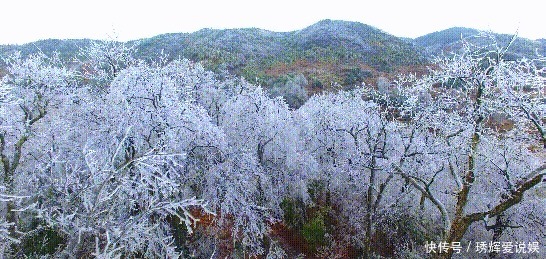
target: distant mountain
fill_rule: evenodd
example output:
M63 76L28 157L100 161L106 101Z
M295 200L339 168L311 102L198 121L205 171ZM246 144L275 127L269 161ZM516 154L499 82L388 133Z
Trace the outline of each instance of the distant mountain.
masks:
M385 55L386 52L408 57L404 60L396 59L392 65L395 66L399 63L413 63L421 61L422 57L414 47L406 41L364 24L353 22L324 20L301 30L290 32L274 32L255 28L243 29L229 29L223 30L205 29L189 34L166 34L141 40L139 49L144 56L157 54L161 50L170 55L181 53L185 56L192 56L196 59L203 59L201 56L218 54L231 55L239 54L254 59L281 59L295 52L303 52L316 49L329 50L333 52L345 51L344 56L367 57L368 61L373 63L373 55ZM202 53L202 50L215 50L211 53Z
M481 32L475 29L458 27L432 33L413 39L396 37L371 26L360 23L334 20L324 20L300 30L288 32L276 32L255 28L233 29L204 29L191 33L176 33L164 34L149 38L127 42L136 46L137 57L146 60L154 60L162 53L170 59L181 57L203 63L206 68L222 74L227 71L232 74L243 76L252 82L268 86L278 86L296 78L301 82L307 82L306 89L313 91L318 91L335 85L352 86L362 83L375 84L378 78L404 72L412 72L423 73L430 57L456 50L461 47L461 38L479 44L490 44L475 36ZM0 58L18 50L24 55L41 51L47 55L57 51L64 60L72 61L79 51L88 47L94 41L85 39L73 40L65 40L49 39L21 45L0 45ZM533 41L519 37L511 46L509 56L514 58L523 57L533 57L546 54L546 39ZM502 34L493 34L501 47L507 45L513 36Z
M50 57L56 51L60 56L60 57L66 60L70 60L76 56L80 49L84 49L88 47L93 41L88 39L70 39L66 40L52 39L48 39L46 40L40 40L35 42L19 45L0 45L0 58L8 55L13 52L18 51L24 56L34 53L42 52Z
M416 45L424 48L426 53L430 55L439 55L443 53L447 53L458 50L462 45L462 39L474 44L487 46L495 43L500 47L506 47L511 41L514 35L491 33L495 40L482 37L477 37L482 32L475 29L458 27L448 29L432 33L416 38L415 41ZM506 57L507 58L513 59L525 57L532 58L546 55L546 40L531 40L529 39L516 37L515 41L511 44Z
M243 76L253 81L266 85L274 84L276 80L290 74L303 74L308 80L310 85L327 86L336 83L342 85L358 84L386 73L395 71L402 67L410 67L425 63L426 59L422 52L412 42L398 38L373 27L361 23L331 20L323 20L304 29L290 32L275 32L254 28L217 30L213 29L203 29L193 33L171 33L131 42L137 44L137 56L146 60L153 60L161 53L171 58L182 57L201 62L209 69L219 72L224 71ZM91 40L45 40L22 45L0 46L0 56L15 51L21 51L23 55L39 51L50 54L55 50L68 59L73 58L80 48L84 48L90 44Z
M410 43L402 39L386 33L376 28L361 23L331 20L324 20L299 31L293 32L292 37L292 41L296 46L296 50L304 51L315 48L342 50L355 56L354 58L362 60L368 64L380 68L394 66L416 64L424 61L423 54Z
M216 70L225 69L232 73L244 76L252 80L258 78L265 84L282 74L302 73L307 77L315 78L325 85L335 82L342 84L350 82L355 83L363 81L362 76L357 76L357 80L345 80L343 69L355 70L357 74L365 75L392 71L402 66L410 66L424 63L426 59L419 49L409 42L388 34L370 26L355 22L324 20L301 30L289 32L274 32L255 28L218 30L210 29L205 29L192 33L165 34L150 38L141 40L138 49L139 55L145 59L153 58L160 52L172 57L182 56L197 61L203 61L209 69ZM305 69L313 66L314 72Z
M274 57L278 57L286 46L282 41L287 38L286 33L273 32L254 28L247 29L228 29L224 30L208 29L203 29L193 33L165 34L150 38L139 40L137 50L138 56L144 59L155 59L159 53L163 53L169 57L175 58L182 57L197 61L203 62L207 68L214 70L225 69L237 74L241 74L244 67L253 66L265 60Z
M415 43L420 46L426 49L428 53L434 54L438 54L445 50L449 46L455 43L460 41L462 38L466 38L470 36L478 35L479 31L475 29L460 27L454 27L448 29L436 32L430 33L415 39Z

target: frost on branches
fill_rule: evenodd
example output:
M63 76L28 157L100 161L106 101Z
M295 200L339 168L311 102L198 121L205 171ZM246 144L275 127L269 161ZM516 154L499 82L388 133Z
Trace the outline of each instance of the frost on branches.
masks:
M541 242L546 241L533 228L534 224L512 221L514 209L528 202L534 203L544 199L530 191L542 182L546 171L544 160L544 124L546 120L544 60L505 60L504 55L509 47L501 48L494 46L479 47L466 44L461 54L456 54L448 58L440 58L436 60L437 69L432 71L429 76L412 82L410 87L405 88L406 108L413 118L418 118L437 141L432 145L425 146L426 150L446 151L440 171L431 170L425 176L415 175L418 166L405 163L404 167L397 167L398 174L405 178L436 206L446 222L442 239L448 243L462 241L466 235L479 235L478 223L482 221L486 231L493 231L492 240L498 241L515 232L516 226L527 228L527 234L521 238L539 238ZM520 214L544 220L544 214L535 210L519 210ZM441 182L429 183L431 178L443 178ZM508 222L492 227L492 221ZM449 258L453 251L438 256ZM449 193L444 195L439 192Z
M134 48L116 42L96 43L82 52L78 65L67 68L60 59L37 54L25 58L15 55L7 59L8 73L0 83L0 254L5 257L92 257L105 258L238 257L260 255L270 258L282 258L297 255L280 231L295 233L310 247L309 256L316 252L329 258L349 256L347 251L366 257L377 255L406 257L424 254L424 242L512 241L516 239L546 243L541 225L545 221L543 193L546 109L544 60L504 60L505 48L480 48L466 44L460 53L437 59L429 74L421 78L406 74L378 91L368 85L354 90L317 94L296 110L290 108L282 97L270 98L266 90L235 77L219 77L190 61L161 58L153 63L133 58ZM433 256L450 257L453 251ZM397 247L387 253L383 247Z
M93 64L94 71L69 70L56 60L38 55L25 59L15 56L7 61L10 65L9 73L2 81L1 155L3 168L1 198L2 219L1 223L2 253L9 255L33 253L23 245L36 238L54 236L53 252L58 255L76 256L117 257L131 255L150 257L178 257L184 252L173 236L173 227L190 234L201 219L194 217L195 211L215 215L209 208L223 209L235 217L234 232L244 234L243 243L256 246L255 232L266 233L265 214L269 209L256 201L253 190L261 183L254 175L259 173L251 155L247 160L230 150L222 125L218 125L219 112L204 105L222 105L230 96L230 90L214 87L238 87L228 82L218 82L198 65L185 61L177 61L148 64L141 61L127 63L106 44L101 51L94 49L88 53L83 69ZM208 191L212 188L220 188L228 191L212 198ZM206 100L214 97L204 91L219 92L216 100ZM252 228L238 231L250 223L259 225ZM201 189L198 185L205 185L207 189ZM97 82L102 84L97 92Z

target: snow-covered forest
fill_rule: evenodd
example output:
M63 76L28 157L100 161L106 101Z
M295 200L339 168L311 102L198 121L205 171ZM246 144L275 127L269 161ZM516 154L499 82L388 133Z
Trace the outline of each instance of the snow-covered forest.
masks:
M217 75L188 60L169 60L160 56L153 62L135 59L132 47L117 42L97 42L82 50L80 62L66 64L57 57L34 54L27 57L15 55L5 60L8 69L0 84L0 257L121 258L370 258L380 256L406 258L462 256L455 246L472 247L465 255L473 254L475 242L528 243L527 256L538 258L546 252L546 195L544 179L546 172L546 72L544 59L505 59L506 46L477 47L467 42L459 53L437 58L425 76L405 75L380 87L364 84L351 90L327 91L313 95L297 109L289 107L282 96L274 97L267 90L234 76ZM453 246L445 250L429 251L427 244L444 242ZM492 249L485 254L493 257L501 252ZM538 241L538 252L530 249Z

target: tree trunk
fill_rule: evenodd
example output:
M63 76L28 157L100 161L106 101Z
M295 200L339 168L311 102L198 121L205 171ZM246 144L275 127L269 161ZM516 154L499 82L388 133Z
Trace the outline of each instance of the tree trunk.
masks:
M483 83L479 82L477 86L476 99L474 107L474 112L475 116L473 133L470 142L471 147L468 156L468 168L463 181L462 187L457 194L457 201L455 209L455 216L452 221L447 235L444 239L448 244L461 241L468 228L473 223L472 219L464 215L464 210L468 201L468 196L475 179L475 160L479 143L480 143L480 126L484 119L484 118L480 113L482 102L482 97L484 89ZM454 250L449 248L447 253L439 253L437 258L451 258Z

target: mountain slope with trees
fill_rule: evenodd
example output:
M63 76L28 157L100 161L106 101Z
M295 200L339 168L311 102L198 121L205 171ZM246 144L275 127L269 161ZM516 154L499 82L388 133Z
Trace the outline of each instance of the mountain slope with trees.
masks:
M144 60L150 60L156 57L157 53L163 53L168 59L185 58L198 62L202 62L207 69L217 72L227 71L232 74L243 76L250 81L270 86L287 75L304 74L309 84L305 87L317 86L328 88L335 84L346 86L352 86L358 84L386 73L392 72L402 67L409 67L425 63L426 59L416 47L412 44L370 26L355 22L324 20L301 30L290 32L274 32L254 28L217 30L213 29L205 29L192 33L176 33L159 35L155 37L129 42L137 47L136 56ZM76 57L78 50L90 46L91 40L44 40L19 46L15 45L0 46L0 55L4 56L14 51L21 51L23 55L40 52L49 55L58 50L62 57L70 60ZM311 69L303 69L304 65Z
M526 258L541 258L546 242L546 191L545 186L546 110L544 58L518 58L500 43L482 46L465 41L459 51L433 59L427 74L400 73L395 80L379 79L376 84L358 85L359 71L345 63L374 57L390 41L412 45L404 39L399 42L373 28L354 23L324 21L299 32L276 33L255 29L199 31L199 39L208 39L189 48L218 49L218 58L242 51L243 67L253 59L255 72L267 65L264 76L276 75L267 89L221 67L214 73L214 63L169 57L161 47L154 56L131 43L90 41L75 54L80 58L67 62L67 56L39 54L15 53L4 58L5 70L0 85L0 257L19 258L363 258L390 257L400 258L505 257L504 249L475 249L477 244L512 244L512 254L524 245ZM352 73L344 79L357 86L316 93L308 98L305 86L316 84L310 74L319 71L339 71ZM269 53L290 48L298 52L279 56L292 60L261 63ZM263 49L244 42L274 41ZM385 73L367 63L370 73ZM495 36L487 35L480 42L494 41ZM286 40L293 33L293 37L310 41ZM222 48L211 45L222 41Z
M540 56L546 56L546 43L544 39L534 40L516 37L512 43L513 35L487 32L488 37L479 37L485 33L475 29L460 27L455 27L421 36L415 39L415 43L419 46L425 49L427 54L437 56L443 53L447 54L450 52L459 50L463 41L480 46L490 45L494 43L499 45L499 47L505 47L511 44L506 58L516 59L525 57L530 58L536 58Z
M79 53L87 58L80 66L68 65L59 57L33 54L23 58L19 53L6 59L7 71L0 84L0 256L10 258L262 258L368 258L379 257L414 258L451 258L455 253L467 257L502 257L505 250L474 250L476 242L524 244L527 258L540 258L546 239L543 224L546 220L545 164L546 134L545 77L543 59L505 60L506 49L477 48L467 43L461 53L437 59L427 75L401 74L393 84L323 92L291 109L286 99L271 96L270 92L237 76L219 76L186 59L165 60L159 53L156 61L135 58L136 49L119 42L98 42ZM302 85L305 78L295 77L286 82Z
M399 73L411 73L424 74L432 57L460 49L462 37L469 43L487 45L493 42L477 36L481 32L474 29L458 27L428 34L414 39L399 38L362 23L333 20L323 20L300 30L289 32L274 32L256 28L236 29L204 29L191 33L171 33L129 42L136 50L135 57L149 61L153 60L160 52L168 60L183 58L202 63L205 68L221 75L238 75L288 98L291 107L298 107L310 94L330 89L351 88L362 83L372 85L387 78L393 79ZM57 40L49 39L21 45L8 45L0 46L0 56L4 57L15 51L20 51L23 56L40 52L50 56L56 51L64 61L72 62L76 59L84 60L88 57L76 56L80 49L84 49L97 42L92 40ZM533 41L516 37L506 57L514 59L525 57L531 58L546 54L546 42L542 40ZM501 47L510 43L512 35L490 34Z

